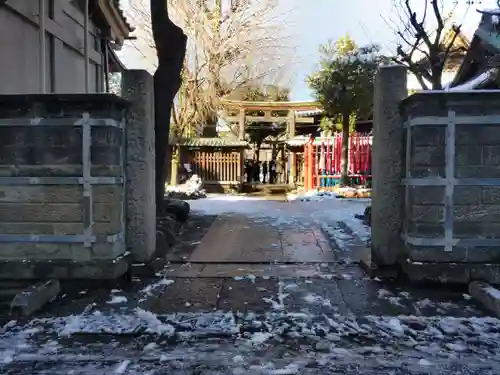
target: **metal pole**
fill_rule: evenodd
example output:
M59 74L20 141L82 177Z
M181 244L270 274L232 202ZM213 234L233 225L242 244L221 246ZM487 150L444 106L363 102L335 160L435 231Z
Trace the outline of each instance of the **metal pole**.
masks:
M85 71L85 93L89 93L90 89L89 72L89 40L88 36L89 30L89 0L85 0L84 19L84 49ZM39 0L42 2L44 0Z
M39 50L40 66L39 64L40 70L40 93L46 93L46 72L47 68L46 59L46 37L45 14L45 0L39 0Z

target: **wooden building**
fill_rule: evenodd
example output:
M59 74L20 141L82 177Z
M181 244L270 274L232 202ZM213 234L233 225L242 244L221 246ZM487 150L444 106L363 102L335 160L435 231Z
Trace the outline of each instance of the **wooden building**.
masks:
M123 14L118 0L0 0L0 33L2 37L0 43L0 94L57 93L95 93L106 92L108 88L107 82L108 72L122 68L113 51L120 49L132 30Z

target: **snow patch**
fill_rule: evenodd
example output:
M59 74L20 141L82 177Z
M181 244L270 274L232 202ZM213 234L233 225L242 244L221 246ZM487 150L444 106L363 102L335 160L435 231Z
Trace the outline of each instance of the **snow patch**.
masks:
M126 297L124 296L112 296L112 298L106 303L111 304L117 304L126 303L128 301Z
M130 360L126 360L122 362L118 365L118 366L115 371L115 374L120 375L125 374L125 371L126 373L128 367L131 362Z

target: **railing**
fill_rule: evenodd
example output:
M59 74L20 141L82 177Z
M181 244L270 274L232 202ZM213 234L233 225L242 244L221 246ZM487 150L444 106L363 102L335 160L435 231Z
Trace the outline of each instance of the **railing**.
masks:
M336 136L325 138L312 138L304 147L304 187L307 189L325 189L332 188L339 183L341 175L342 135L334 135ZM348 172L351 181L356 184L366 184L371 175L371 152L372 136L356 135L349 136L349 149Z

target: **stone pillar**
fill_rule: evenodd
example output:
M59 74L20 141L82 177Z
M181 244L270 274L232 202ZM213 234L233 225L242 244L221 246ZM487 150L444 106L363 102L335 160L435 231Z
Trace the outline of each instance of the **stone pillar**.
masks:
M404 251L401 235L404 200L404 190L402 184L403 160L403 125L400 113L400 103L407 95L407 71L405 67L395 65L380 67L375 80L374 97L374 114L372 172L373 178L372 185L372 262L379 266L391 266L397 263L399 254Z
M155 147L153 78L146 70L128 70L123 73L122 84L122 94L131 104L126 123L126 169L127 183L126 187L127 207L127 250L131 252L135 261L142 262L150 260L156 248L156 213L155 190Z

